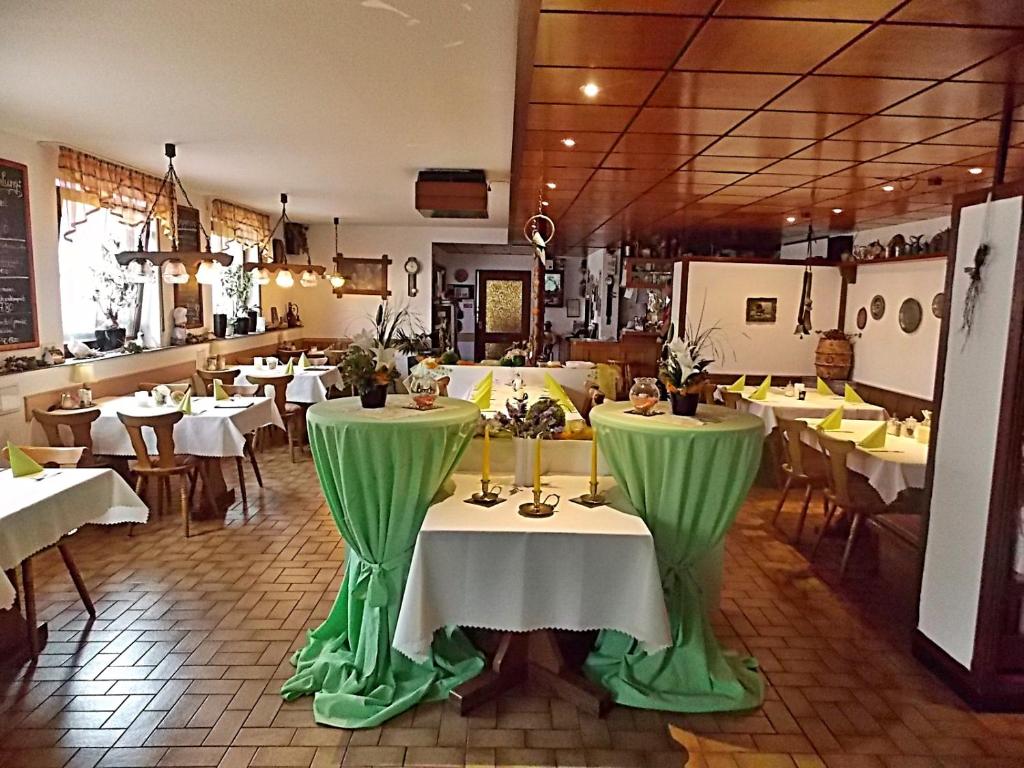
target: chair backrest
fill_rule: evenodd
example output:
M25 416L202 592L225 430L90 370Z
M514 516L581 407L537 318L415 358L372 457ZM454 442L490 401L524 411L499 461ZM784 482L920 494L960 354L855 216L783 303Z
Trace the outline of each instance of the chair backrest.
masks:
M334 366L339 365L342 357L345 353L345 350L330 349L323 351L326 357L329 365Z
M255 396L259 389L256 385L252 384L239 385L235 384L223 384L223 390L230 396L243 396L248 397Z
M440 377L437 381L438 385L438 392L439 396L444 397L448 397L448 387L450 383L450 376Z
M179 411L149 416L138 416L118 413L118 418L127 430L140 469L171 468L176 466L173 430L175 424L183 418L184 414ZM143 432L144 428L152 429L156 436L157 445L156 462L154 463L147 447Z
M282 364L287 364L288 360L292 359L297 362L302 354L308 354L308 348L283 349L279 348L275 355Z
M797 475L806 475L803 458L803 452L804 448L802 438L804 431L809 429L807 422L777 417L777 421L785 453L783 459L788 465L790 470Z
M187 382L166 383L152 382L140 382L138 385L138 391L150 391L156 387L161 385L166 387L172 392L183 392L190 388L195 389L194 382L189 381Z
M67 426L72 436L72 446L84 448L83 455L83 466L89 466L95 464L92 451L93 444L91 432L91 425L99 416L101 411L97 408L74 411L51 412L37 409L33 410L33 415L42 427L48 443L52 447L65 447L64 439L60 432L60 426Z
M725 405L730 408L737 409L738 411L739 404L742 399L742 394L738 392L731 392L727 390L722 390L722 395Z
M709 380L704 382L701 388L701 400L706 404L715 404L715 394L717 387L712 381Z
M837 439L820 430L816 430L816 437L826 459L826 482L837 503L841 506L849 507L851 503L849 476L849 471L847 465L847 456L857 448L852 441Z
M236 368L222 370L211 370L197 369L196 374L203 385L203 394L210 395L213 393L213 383L215 380L220 381L222 385L232 385L240 373L240 369Z
M259 376L248 374L246 377L250 384L256 385L259 393L265 392L265 388L268 384L273 387L274 397L274 401L280 415L283 419L286 413L287 393L286 395L287 388L294 378L294 375L289 374L274 376Z
M52 447L18 446L31 459L44 466L57 466L63 468L76 468L85 451L84 447ZM5 446L2 452L5 459L8 458L8 450Z

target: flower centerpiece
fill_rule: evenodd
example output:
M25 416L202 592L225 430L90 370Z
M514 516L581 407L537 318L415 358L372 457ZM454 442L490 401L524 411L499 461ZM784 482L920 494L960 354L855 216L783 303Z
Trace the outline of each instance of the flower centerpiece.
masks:
M669 396L673 413L677 415L694 415L700 400L701 392L707 381L707 368L722 354L715 338L720 331L718 326L702 328L699 320L696 326L687 325L683 333L674 339L674 327L670 326L661 354L659 366L659 377Z
M381 302L376 312L371 330L358 333L341 359L339 365L343 382L360 396L364 408L379 408L385 405L388 385L398 376L396 357L399 350L407 347L413 337L411 333L412 319L407 309L395 309L385 302Z
M517 346L513 346L506 351L500 361L500 366L511 367L525 367L528 354L526 350Z
M564 431L566 425L565 412L554 399L544 396L538 398L529 405L524 392L521 396L512 398L506 405L507 413L498 412L492 422L497 430L505 431L515 437L515 466L514 473L516 485L526 486L535 481L539 475L535 464L540 463L540 449L538 441L542 439L554 439Z
M95 331L97 347L100 351L108 351L122 348L126 339L126 329L121 322L123 312L135 310L141 297L141 285L130 280L126 269L119 265L114 255L121 249L119 242L113 239L101 245L102 259L99 265L91 268L94 281L92 297L100 321Z
M447 384L450 379L450 372L433 357L426 357L421 360L411 369L409 377L404 382L416 408L422 410L428 410L435 407L434 402L439 395L447 396Z

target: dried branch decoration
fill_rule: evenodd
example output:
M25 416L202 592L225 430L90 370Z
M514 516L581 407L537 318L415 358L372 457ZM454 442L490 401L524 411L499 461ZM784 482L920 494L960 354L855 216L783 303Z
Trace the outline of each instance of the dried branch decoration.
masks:
M963 346L966 346L967 341L973 329L975 314L982 291L982 271L991 250L988 240L992 198L991 192L986 200L981 240L975 252L973 265L964 268L965 273L969 276L970 282L964 300L961 329L964 333Z

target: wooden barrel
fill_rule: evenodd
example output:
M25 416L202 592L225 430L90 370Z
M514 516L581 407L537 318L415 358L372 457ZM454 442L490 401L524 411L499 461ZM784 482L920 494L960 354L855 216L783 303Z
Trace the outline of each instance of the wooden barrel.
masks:
M848 379L853 361L852 343L846 339L829 339L821 336L816 349L815 362L817 375L824 380L843 380Z

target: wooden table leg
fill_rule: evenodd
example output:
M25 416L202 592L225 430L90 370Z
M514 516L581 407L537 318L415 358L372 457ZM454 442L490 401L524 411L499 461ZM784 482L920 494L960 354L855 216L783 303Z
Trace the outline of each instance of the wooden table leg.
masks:
M46 641L47 630L45 625L41 627L37 624L37 618L34 591L34 580L31 556L23 561L21 565L22 575L22 597L25 613L25 629L27 641L27 649L32 660L37 658Z
M454 689L450 696L461 715L465 715L474 709L496 698L526 680L527 670L528 636L524 633L507 632L502 634L498 647L491 660L489 667L476 677Z
M193 518L201 520L222 519L226 516L227 510L235 502L235 491L227 488L221 466L221 459L214 457L197 457L199 461L199 474L203 487L198 510Z

